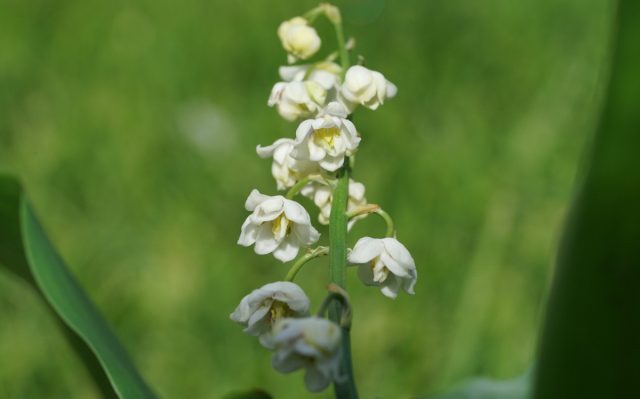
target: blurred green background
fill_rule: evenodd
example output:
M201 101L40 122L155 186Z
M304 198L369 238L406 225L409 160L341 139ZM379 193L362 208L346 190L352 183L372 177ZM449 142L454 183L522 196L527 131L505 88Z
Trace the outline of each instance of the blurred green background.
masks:
M54 243L116 331L150 384L165 398L216 398L237 389L263 387L279 398L307 397L301 374L281 375L270 369L270 354L227 318L242 296L259 285L282 278L288 268L271 257L261 257L235 244L246 213L242 205L251 188L274 194L269 161L257 158L254 147L294 133L296 125L282 120L265 102L285 56L274 33L279 23L316 5L314 1L193 1L0 0L0 169L20 175ZM355 309L353 345L356 374L362 397L405 398L442 389L463 378L478 374L506 379L522 372L533 360L539 323L561 225L579 167L581 152L591 135L599 108L613 11L611 2L602 0L362 1L342 2L346 33L357 38L357 53L399 87L399 95L375 113L361 109L354 119L364 138L353 177L365 184L369 201L381 204L396 220L400 239L411 250L420 271L415 297L400 296L395 302L360 284L351 269L348 282ZM43 306L24 284L5 273L0 278L0 398L98 398L97 391ZM326 259L310 264L298 278L317 308L328 278ZM356 226L351 241L365 234L383 234L384 227L375 218ZM328 24L320 22L325 52L335 47ZM314 397L333 397L330 389Z

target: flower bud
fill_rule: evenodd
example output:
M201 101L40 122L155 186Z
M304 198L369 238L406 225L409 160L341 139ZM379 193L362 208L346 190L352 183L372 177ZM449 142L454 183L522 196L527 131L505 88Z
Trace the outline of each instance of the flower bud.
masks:
M301 17L295 17L282 23L279 27L277 32L284 49L289 53L288 58L289 63L293 63L299 59L303 60L307 59L316 53L319 49L321 44L321 40L314 28L308 25L308 21Z

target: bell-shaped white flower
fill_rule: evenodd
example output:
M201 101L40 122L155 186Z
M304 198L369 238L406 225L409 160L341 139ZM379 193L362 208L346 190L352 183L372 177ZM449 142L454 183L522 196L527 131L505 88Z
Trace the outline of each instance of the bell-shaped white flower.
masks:
M396 238L388 238L376 239L368 237L364 237L358 240L348 256L348 261L352 264L359 265L358 274L361 280L368 285L380 286L383 294L390 298L396 298L399 291L403 289L410 294L414 294L414 288L417 278L417 272L414 261L408 250Z
M292 63L299 59L305 60L315 54L319 49L321 44L321 40L316 31L313 27L309 26L308 21L302 17L295 17L287 21L284 21L279 27L277 32L284 48L288 53L288 62Z
M341 331L338 325L331 321L315 317L297 319L289 318L280 320L275 324L272 336L272 341L275 352L271 362L275 369L283 373L288 373L302 368L306 369L305 384L308 390L314 392L323 391L331 382L340 379L339 370Z
M343 69L338 64L331 62L318 62L320 63L311 64L284 66L279 67L279 74L282 80L286 82L299 81L314 81L328 91L333 88L339 85L340 81L340 75Z
M245 327L243 331L254 336L258 336L261 343L266 347L271 348L270 338L273 326L279 319L293 317L304 317L309 315L309 300L301 287L294 283L286 281L280 281L267 284L253 291L242 299L230 317L234 321Z
M312 162L294 159L291 155L295 143L293 139L282 138L277 140L272 144L268 146L257 146L256 150L258 155L262 158L266 158L273 157L272 168L271 167L272 174L276 182L278 190L283 190L292 186L301 178L313 172L318 170L317 164Z
M333 190L329 185L314 182L302 188L301 194L311 199L319 209L318 221L322 224L329 224L329 220L330 216L333 198ZM367 205L367 201L365 195L365 187L363 184L350 179L349 184L349 195L347 205L347 212L362 206ZM348 224L349 230L357 218L366 217L364 215L351 219Z
M297 159L318 162L323 169L332 172L336 171L343 165L345 156L353 155L358 146L360 139L353 123L345 118L348 116L345 106L338 102L330 102L321 115L315 119L309 119L302 122L297 129L294 149L291 155Z
M296 257L301 246L307 246L316 242L319 238L320 234L311 224L309 215L303 206L296 202L280 196L270 196L264 195L254 189L246 200L245 208L253 213L245 221L242 226L238 244L248 247L255 244L254 251L261 256L272 252L275 258L284 262L288 262Z
M383 103L386 98L390 98L395 96L397 92L397 87L386 79L380 72L371 70L359 65L351 67L347 70L342 88L341 93L346 103L352 105L359 104L373 110L377 109Z
M325 103L327 96L327 91L323 86L316 82L311 80L305 81L279 82L274 85L268 101L268 106L277 106L278 113L285 119L291 121L301 117L308 117L314 115L321 110Z

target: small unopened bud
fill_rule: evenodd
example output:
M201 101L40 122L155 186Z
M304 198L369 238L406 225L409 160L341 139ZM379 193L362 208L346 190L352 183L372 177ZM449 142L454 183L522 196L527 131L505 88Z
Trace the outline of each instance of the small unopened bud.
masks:
M282 23L279 27L277 32L284 48L289 54L288 60L291 64L299 59L305 60L315 54L319 49L321 44L321 40L316 31L313 27L309 26L308 21L302 17L295 17Z

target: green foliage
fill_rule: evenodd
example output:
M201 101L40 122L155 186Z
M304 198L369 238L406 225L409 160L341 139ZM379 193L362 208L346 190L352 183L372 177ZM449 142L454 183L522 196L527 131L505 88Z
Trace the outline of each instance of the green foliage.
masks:
M636 344L640 333L640 255L640 158L637 153L640 148L640 75L637 70L640 63L640 4L632 0L621 0L619 4L609 84L597 134L591 149L591 158L570 216L560 251L541 341L539 368L536 377L534 398L547 399L574 397L579 398L624 398L637 396L640 389L640 347Z
M513 379L504 381L500 381L484 378L476 378L464 383L445 394L435 396L431 399L527 399L530 397L531 375L531 371L527 371L523 375Z
M71 343L94 376L105 397L113 397L115 392L121 398L151 398L155 397L140 376L123 348L111 331L107 324L68 270L64 263L50 243L28 202L20 192L18 183L10 178L0 176L0 203L2 207L0 213L0 265L5 265L12 271L24 279L45 298L52 312L64 325L64 331L68 334L76 334L82 341L70 336ZM104 382L101 372L96 366L93 354L103 368L113 388L113 392Z
M265 387L275 398L306 397L301 375L281 375L270 369L270 355L227 318L242 296L266 281L280 280L288 268L234 244L246 214L242 204L252 187L275 194L268 162L257 159L254 147L294 133L296 125L283 122L265 104L279 65L285 62L274 31L284 18L318 4L315 0L182 1L178 7L174 1L3 0L0 15L0 167L20 176L53 243L131 353L151 385L165 398L217 398L246 385ZM357 52L367 55L366 66L381 70L400 90L382 111L354 120L364 137L353 178L367 185L367 197L393 214L401 240L412 252L420 274L415 296L391 301L359 283L352 269L347 270L347 282L355 310L352 343L356 377L362 397L402 398L440 390L475 374L505 379L531 364L549 267L580 154L597 116L611 14L610 0L434 1L360 1L344 2L345 34L358 37ZM96 398L95 390L82 365L69 353L54 321L10 274L0 272L0 358L13 360L0 366L0 398ZM299 276L317 307L325 293L319 281L328 281L328 257L309 264ZM349 234L351 245L361 233L385 229L378 219L364 221ZM317 398L333 397L329 389Z

